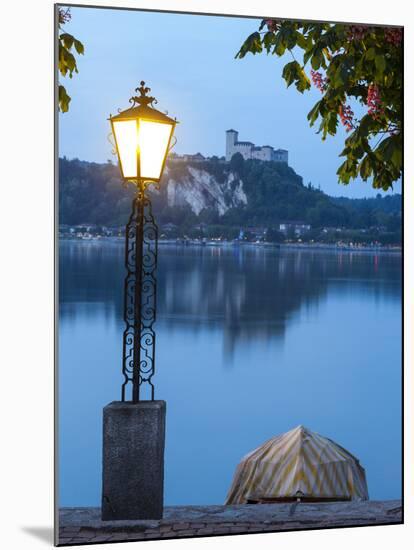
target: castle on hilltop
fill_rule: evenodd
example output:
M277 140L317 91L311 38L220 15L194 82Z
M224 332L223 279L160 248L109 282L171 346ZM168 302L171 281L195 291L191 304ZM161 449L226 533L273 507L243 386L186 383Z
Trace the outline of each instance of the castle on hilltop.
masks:
M272 161L288 163L288 150L280 149L275 150L272 146L267 145L263 146L256 146L252 142L244 141L238 141L238 131L231 129L226 131L226 161L230 161L232 157L235 153L241 153L244 159L256 159L264 161Z

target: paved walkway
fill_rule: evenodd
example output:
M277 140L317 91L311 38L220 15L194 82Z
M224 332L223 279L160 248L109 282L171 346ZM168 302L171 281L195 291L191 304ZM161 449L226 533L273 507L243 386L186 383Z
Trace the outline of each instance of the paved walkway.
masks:
M402 523L402 500L389 501L378 501L299 504L295 506L288 504L241 505L223 506L181 506L165 507L163 520L117 521L100 521L100 508L64 508L60 510L59 545L75 545L89 543L155 539L251 533L274 532L278 531L367 525L397 524Z

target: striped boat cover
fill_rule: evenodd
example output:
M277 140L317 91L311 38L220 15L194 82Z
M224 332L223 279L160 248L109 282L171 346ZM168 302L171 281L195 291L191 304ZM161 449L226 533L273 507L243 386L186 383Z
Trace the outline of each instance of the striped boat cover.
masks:
M233 481L226 499L226 504L242 504L250 500L270 499L302 496L302 497L364 500L368 500L368 491L364 469L356 458L346 450L331 440L309 430L302 426L298 427L284 434L274 437L242 458L236 470Z

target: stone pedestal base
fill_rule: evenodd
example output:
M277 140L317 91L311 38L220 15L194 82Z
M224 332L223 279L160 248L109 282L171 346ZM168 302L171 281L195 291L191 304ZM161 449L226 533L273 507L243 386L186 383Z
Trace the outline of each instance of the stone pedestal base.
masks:
M103 478L101 514L103 520L123 520L162 519L163 510L164 460L166 401L156 401L142 401L138 403L126 402L112 402L103 409Z

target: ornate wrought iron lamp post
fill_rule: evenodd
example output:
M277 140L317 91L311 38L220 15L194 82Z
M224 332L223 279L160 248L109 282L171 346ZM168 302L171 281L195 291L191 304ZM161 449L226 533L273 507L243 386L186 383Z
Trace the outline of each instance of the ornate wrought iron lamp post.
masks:
M146 188L151 184L158 186L162 175L174 130L177 121L152 107L156 102L155 98L147 95L151 90L141 80L141 86L135 90L141 94L131 98L132 107L110 118L120 169L125 182L133 182L137 189L132 206L132 212L126 227L126 238L125 261L127 272L124 291L124 318L126 325L123 340L123 368L124 382L122 386L122 401L126 401L126 392L128 385L132 386L131 400L137 403L140 399L140 386L144 383L149 383L152 401L154 397L154 387L152 381L155 365L155 333L153 327L156 314L156 283L155 272L157 264L157 247L158 229L153 216L150 197L146 193Z
M153 216L151 201L146 191L149 185L159 185L177 121L154 108L155 98L148 95L150 91L143 81L136 92L140 94L131 98L132 107L109 118L124 184L131 182L136 185L136 192L132 205L132 212L126 227L125 263L127 271L124 288L124 317L126 325L123 336L123 381L120 401L111 402L103 411L103 463L102 520L149 519L162 518L163 508L164 456L166 401L154 400L154 386L152 380L155 367L155 334L153 326L156 315L156 278L158 229ZM141 388L145 382L150 388L150 399L143 400Z

